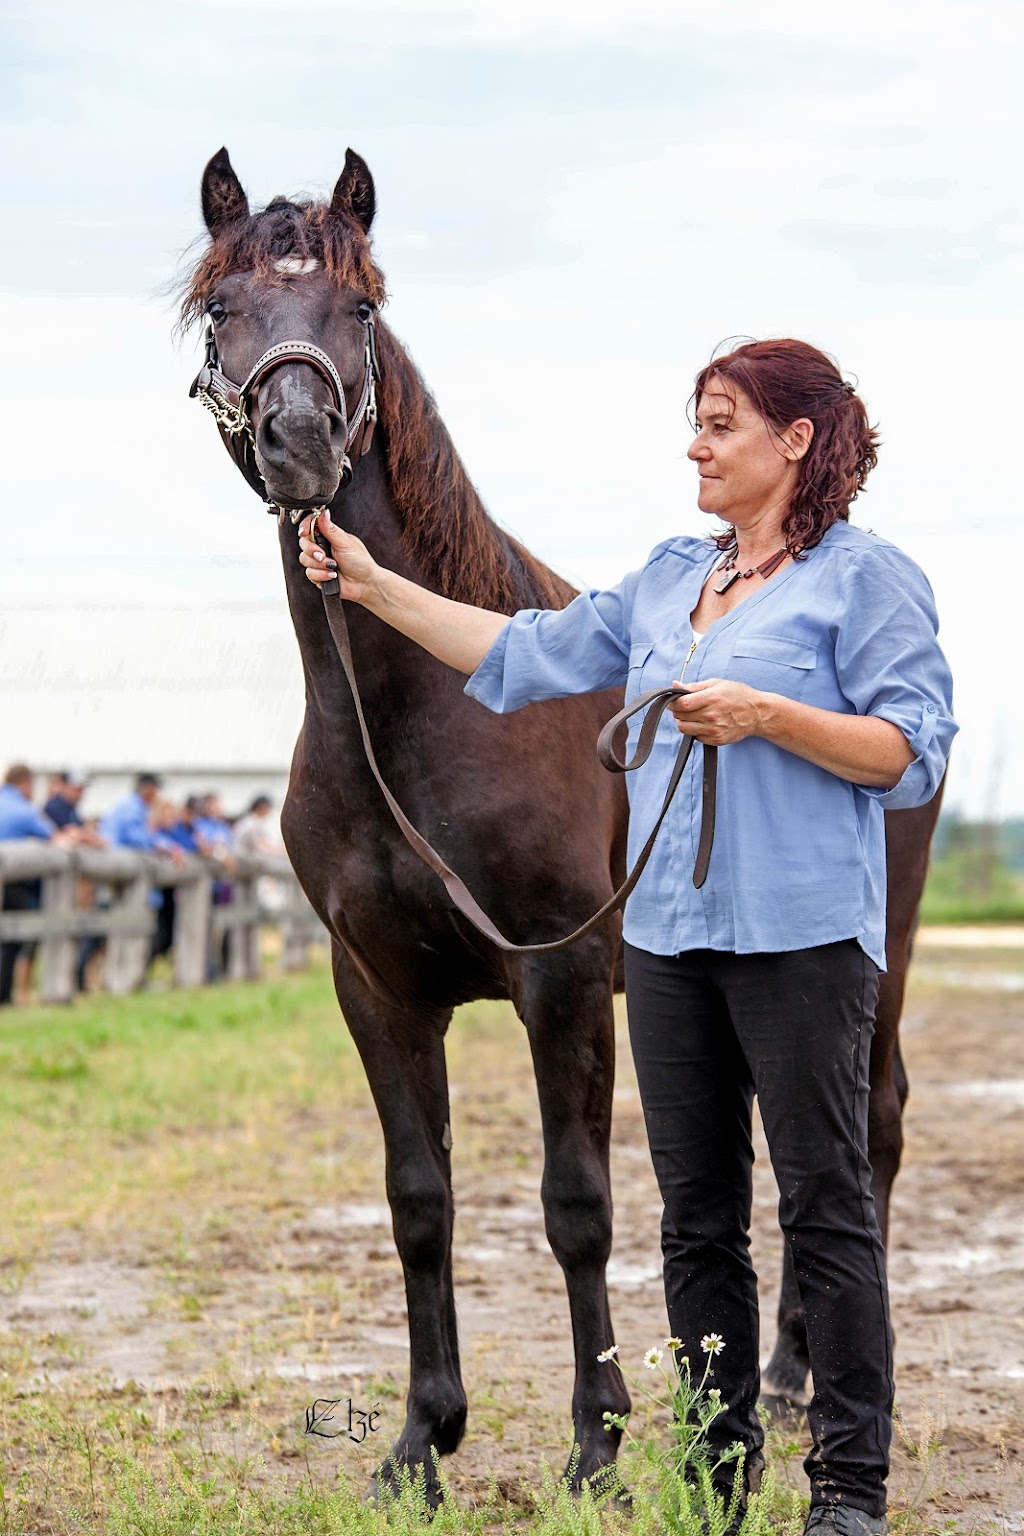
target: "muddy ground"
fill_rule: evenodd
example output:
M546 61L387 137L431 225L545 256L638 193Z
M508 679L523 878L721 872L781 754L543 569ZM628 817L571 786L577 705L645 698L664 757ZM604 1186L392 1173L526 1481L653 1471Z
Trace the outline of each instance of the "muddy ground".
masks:
M382 1432L359 1448L346 1439L316 1443L316 1456L362 1477L400 1420L408 1357L403 1292L384 1199L379 1134L370 1097L361 1091L347 1107L327 1152L304 1146L301 1118L280 1161L280 1182L250 1207L234 1195L218 1213L179 1211L175 1254L108 1222L104 1237L55 1229L20 1284L0 1297L0 1327L31 1341L16 1388L22 1394L127 1392L147 1404L157 1428L186 1425L189 1387L222 1394L223 1420L209 1429L285 1468L309 1448L301 1433L305 1405L320 1397L380 1406ZM906 1121L907 1148L894 1199L890 1272L897 1343L898 1402L903 1421L891 1488L902 1506L913 1504L936 1526L1019 1528L1024 1501L1019 1475L1024 1448L1024 1137L1024 950L940 947L923 946L905 1017L905 1052L912 1088ZM456 1266L464 1371L472 1405L465 1445L451 1464L455 1486L473 1494L492 1470L510 1491L521 1477L535 1483L541 1456L560 1464L567 1448L571 1350L563 1284L545 1241L538 1195L540 1141L525 1044L514 1020L502 1019L479 1043L472 1020L453 1025L451 1077L457 1203ZM609 1274L613 1314L624 1357L634 1361L666 1332L658 1250L658 1203L622 1019L613 1151L616 1239ZM756 1185L754 1259L761 1278L765 1356L771 1343L778 1259L774 1186L761 1141ZM357 1152L366 1173L357 1187L339 1177L344 1199L304 1201L301 1169L312 1158L349 1173Z

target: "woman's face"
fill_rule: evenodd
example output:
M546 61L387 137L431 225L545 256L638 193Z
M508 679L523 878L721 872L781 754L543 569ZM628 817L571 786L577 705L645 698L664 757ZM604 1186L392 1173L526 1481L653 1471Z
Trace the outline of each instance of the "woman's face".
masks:
M695 413L698 432L687 453L697 466L699 475L698 508L740 528L756 525L777 513L779 521L785 516L799 473L799 462L809 448L814 425L804 418L777 432L757 411L747 394L731 381L712 377Z

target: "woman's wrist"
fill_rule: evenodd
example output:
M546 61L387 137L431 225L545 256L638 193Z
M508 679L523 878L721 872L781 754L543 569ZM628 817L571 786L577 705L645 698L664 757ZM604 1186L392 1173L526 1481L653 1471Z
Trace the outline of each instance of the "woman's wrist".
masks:
M901 729L883 718L831 711L790 699L783 695L764 693L759 695L757 735L853 783L888 789L895 786L914 756Z

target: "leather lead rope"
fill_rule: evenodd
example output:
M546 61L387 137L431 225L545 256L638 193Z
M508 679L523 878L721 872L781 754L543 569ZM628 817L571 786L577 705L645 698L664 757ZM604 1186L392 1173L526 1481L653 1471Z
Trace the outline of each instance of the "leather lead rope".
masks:
M591 918L567 937L545 943L515 944L505 937L479 905L465 884L410 822L381 775L372 746L354 670L349 632L337 581L321 585L326 618L352 696L367 762L400 831L418 856L442 880L455 907L486 938L504 952L515 954L541 954L562 951L591 933L606 918L623 906L646 866L689 759L693 744L691 736L682 739L658 818L626 881ZM623 773L640 767L650 755L661 715L674 697L689 690L679 685L648 691L610 719L601 732L597 751L604 768ZM717 747L705 744L703 758L702 822L692 883L698 888L705 884L714 840L717 778ZM648 710L639 734L637 750L629 761L623 761L614 750L613 739L618 729L639 711Z

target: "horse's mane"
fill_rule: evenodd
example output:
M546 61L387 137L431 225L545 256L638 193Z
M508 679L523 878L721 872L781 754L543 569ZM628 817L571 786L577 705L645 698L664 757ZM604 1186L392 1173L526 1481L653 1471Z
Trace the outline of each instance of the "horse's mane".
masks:
M445 597L504 612L535 606L561 608L574 596L574 589L492 521L464 469L431 395L400 341L380 322L377 331L381 375L379 398L386 473L401 522L405 547ZM318 260L334 282L357 289L378 306L387 299L383 274L373 259L368 238L356 223L331 211L325 203L291 202L278 198L256 213L232 221L203 252L183 283L179 324L182 332L199 320L218 281L233 272L247 271L268 284L286 281L274 265L286 256Z

